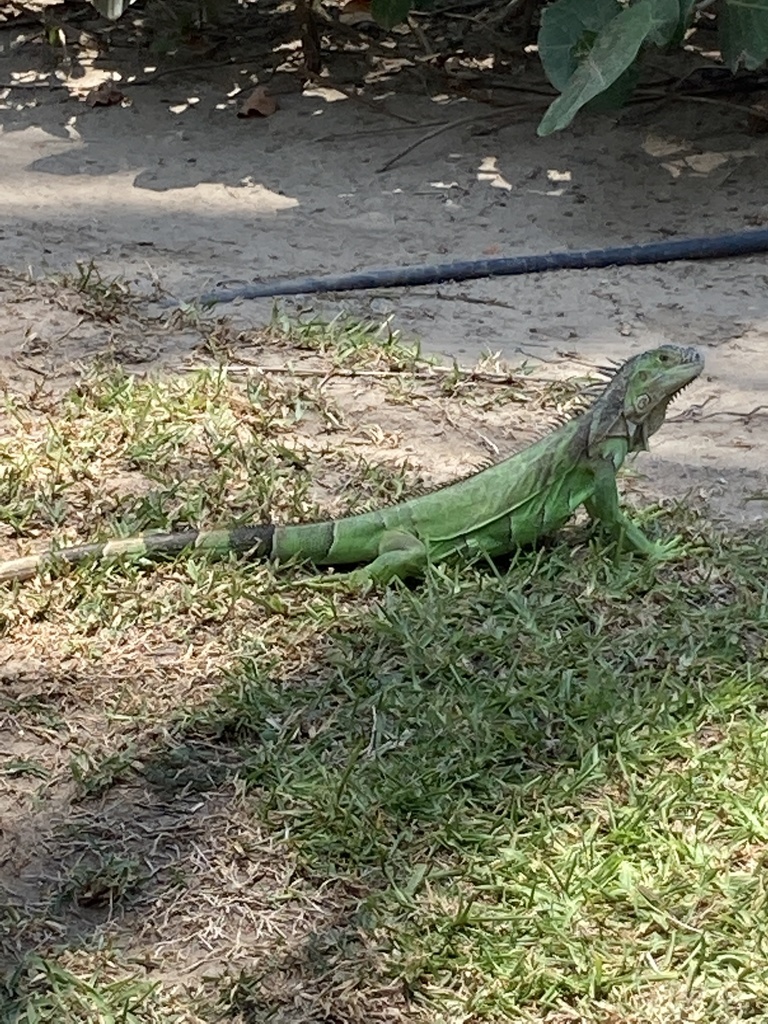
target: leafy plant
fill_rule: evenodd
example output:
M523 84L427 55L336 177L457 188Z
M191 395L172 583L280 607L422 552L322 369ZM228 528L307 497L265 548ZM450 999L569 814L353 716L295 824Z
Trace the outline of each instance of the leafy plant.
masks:
M545 73L560 94L548 108L536 131L545 137L568 126L581 108L590 103L593 110L619 107L627 101L638 82L643 53L650 49L670 50L679 47L703 16L714 21L723 62L734 72L741 68L754 71L768 60L768 0L557 0L541 6L538 50ZM406 21L413 10L431 10L434 0L371 0L371 15L386 31ZM106 19L117 20L135 0L88 0ZM507 4L503 21L508 23L519 9L520 17L530 19L529 4L511 2ZM198 3L202 20L208 20L214 0ZM182 0L176 0L172 7L179 7ZM311 6L306 16L311 19Z
M616 103L626 100L637 76L637 63L642 50L652 46L665 49L680 44L698 12L694 0L632 0L628 3L610 0L557 0L543 10L538 41L540 57L547 76L561 94L549 107L538 128L538 134L544 136L566 127L581 107L595 98L613 91ZM741 66L754 70L768 59L768 0L757 0L748 7L736 0L719 0L715 7L721 52L724 60L734 72Z
M637 82L643 52L649 48L670 49L681 45L689 28L695 24L703 5L691 0L557 0L543 8L538 39L538 50L545 73L560 95L549 107L538 127L538 135L545 136L567 127L580 109L590 102L603 106L619 106L626 101ZM733 72L744 67L753 71L768 60L768 0L752 0L747 5L740 0L718 0L707 6L709 15L715 14L722 59ZM412 5L408 0L374 0L372 9L375 17L385 28L405 19Z

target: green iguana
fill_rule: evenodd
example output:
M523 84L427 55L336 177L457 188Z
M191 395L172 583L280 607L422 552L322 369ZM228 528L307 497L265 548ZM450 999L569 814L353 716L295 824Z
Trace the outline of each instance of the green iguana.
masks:
M427 564L456 555L469 558L482 553L494 558L558 530L581 504L618 540L624 538L635 551L664 558L675 544L655 545L619 509L615 476L628 453L648 449L648 438L662 425L669 402L701 373L704 360L695 349L665 345L629 359L615 373L589 409L513 456L462 480L391 507L338 519L309 524L240 526L229 529L152 534L66 548L0 563L0 581L22 580L61 562L74 564L95 558L172 556L191 548L223 555L234 553L284 561L300 557L320 566L363 566L339 578L359 584L422 573Z

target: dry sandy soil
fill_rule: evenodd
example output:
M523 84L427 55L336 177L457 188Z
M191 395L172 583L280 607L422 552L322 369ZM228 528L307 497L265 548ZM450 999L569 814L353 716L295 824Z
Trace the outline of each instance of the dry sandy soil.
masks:
M768 135L748 134L744 111L695 102L630 108L620 116L582 116L572 130L543 140L535 136L542 98L513 92L511 113L489 120L489 106L442 91L416 72L389 79L383 61L339 55L330 63L335 85L370 73L363 100L329 88L302 87L289 62L275 76L271 42L250 48L250 59L229 65L183 50L161 64L162 76L149 85L123 85L124 105L91 108L82 101L90 88L111 74L146 79L158 65L127 34L103 54L69 27L66 60L28 26L0 34L3 85L56 72L60 87L2 91L0 146L0 266L41 277L93 259L103 276L117 276L149 295L158 288L188 299L213 286L264 278L617 244L738 229L763 223L768 214ZM766 503L743 499L766 488L766 407L768 387L768 294L765 257L551 274L414 289L370 292L283 302L284 308L391 318L394 326L421 339L424 349L471 362L488 350L515 361L544 361L548 375L629 354L662 341L699 345L706 355L707 373L679 402L680 419L666 426L643 465L657 493L706 498L714 512L742 522L763 517ZM10 280L0 310L0 366L12 384L22 362L46 372L105 350L143 366L187 354L192 337L167 331L156 346L142 335L119 339L29 296L19 305ZM259 79L279 97L279 110L269 118L237 118L238 104ZM270 318L272 299L220 307L238 325L256 326ZM381 166L431 129L417 126L461 120L381 172ZM519 84L542 85L533 66L520 72ZM243 49L241 36L233 36L231 50Z

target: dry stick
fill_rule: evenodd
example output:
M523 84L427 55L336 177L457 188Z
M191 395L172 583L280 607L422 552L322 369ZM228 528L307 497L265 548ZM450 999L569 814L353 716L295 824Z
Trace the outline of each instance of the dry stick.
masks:
M636 105L648 102L664 102L668 101L691 102L697 102L725 108L729 110L738 110L754 116L761 119L768 120L768 113L747 105L700 95L684 93L664 92L650 92L639 96L630 101Z
M453 128L478 121L509 114L519 109L517 106L510 105L484 113L478 113L443 124L429 132L403 150L377 169L377 173L381 173L391 168L394 164L424 143L439 135Z
M490 15L487 20L488 29L498 28L512 12L517 13L514 8L525 8L526 20L528 16L528 9L533 6L530 0L509 0L504 6L494 14Z
M511 92L544 97L551 101L555 99L560 95L556 90L547 88L540 88L533 86L523 86L507 83L498 78L494 78L490 86L483 86L483 90L474 90L470 89L465 95L469 98L476 98L478 91L487 93L491 90L501 90L505 92ZM478 102L486 102L483 100L478 98Z
M350 132L336 133L331 133L321 136L314 140L315 143L340 140L344 139L395 133L402 131L422 130L437 125L446 125L447 121L431 121L419 123L394 125L364 130L358 130Z
M72 325L52 342L52 346L55 346L65 339L74 331L81 327L85 323L86 317L81 317L76 323ZM36 368L30 364L21 361L18 357L14 357L13 361L20 367L36 374L45 376L47 372Z
M752 419L758 415L764 415L768 414L768 405L763 404L755 407L751 410L745 412L736 410L721 410L706 414L700 414L695 406L676 416L666 419L666 422L676 422L693 420L697 421L708 419L714 419L720 417L730 417L740 419L745 423L749 423Z
M438 290L432 293L419 292L419 298L433 298L441 300L463 302L470 304L475 304L509 309L515 311L519 311L519 304L509 303L493 298L485 298L470 296L465 293L461 293L454 295L448 294Z
M422 47L427 58L435 57L435 52L428 40L424 31L418 23L416 19L409 15L407 19L408 26Z
M13 357L13 362L19 367L39 376L46 377L48 376L47 372L21 360L17 357Z
M255 363L244 362L225 365L226 372L241 373L250 372L283 374L300 377L322 377L328 379L333 377L352 378L360 377L377 378L401 377L408 375L420 380L428 380L432 377L456 376L469 380L500 384L510 383L518 383L523 379L523 375L512 373L506 374L487 371L479 371L466 367L434 367L427 370L380 370L328 369L291 368L283 366L263 366ZM186 372L194 372L210 368L210 364L194 364L186 367Z

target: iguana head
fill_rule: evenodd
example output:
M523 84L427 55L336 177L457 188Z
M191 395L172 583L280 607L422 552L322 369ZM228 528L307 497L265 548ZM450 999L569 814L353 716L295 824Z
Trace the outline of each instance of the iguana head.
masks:
M621 366L596 404L594 417L590 432L591 440L613 436L627 437L629 451L647 450L649 437L662 425L668 405L676 395L693 381L703 371L704 359L695 348L664 345L657 348L634 356Z

